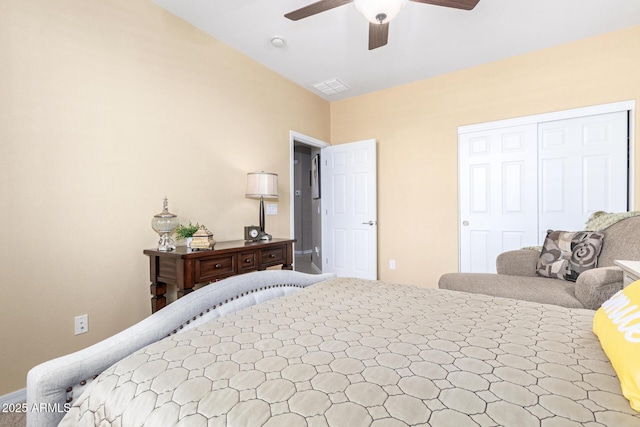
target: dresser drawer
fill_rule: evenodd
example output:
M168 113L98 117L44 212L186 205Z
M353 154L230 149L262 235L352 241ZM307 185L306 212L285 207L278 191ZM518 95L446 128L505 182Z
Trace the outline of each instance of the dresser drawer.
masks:
M278 246L267 249L260 250L260 267L263 268L274 265L282 264L285 262L286 246Z
M236 257L235 253L230 255L200 260L195 260L194 270L195 276L195 283L206 282L236 274L237 274Z
M246 252L240 253L239 258L239 262L238 269L240 273L252 271L257 269L257 262L256 251L252 251L250 252Z

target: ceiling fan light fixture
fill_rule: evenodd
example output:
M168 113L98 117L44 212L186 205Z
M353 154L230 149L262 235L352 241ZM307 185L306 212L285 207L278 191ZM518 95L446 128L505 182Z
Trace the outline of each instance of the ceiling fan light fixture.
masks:
M408 0L354 0L354 4L357 10L370 22L376 24L383 24L392 20L404 7L408 2Z

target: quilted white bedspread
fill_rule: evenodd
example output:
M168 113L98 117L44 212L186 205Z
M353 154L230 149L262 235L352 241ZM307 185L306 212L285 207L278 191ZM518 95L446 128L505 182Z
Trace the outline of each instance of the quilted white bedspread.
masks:
M263 303L151 344L107 369L96 379L64 418L60 426L349 426L538 426L640 426L640 415L632 410L622 394L615 374L592 331L593 312L457 292L354 279L334 279L310 287L294 294Z

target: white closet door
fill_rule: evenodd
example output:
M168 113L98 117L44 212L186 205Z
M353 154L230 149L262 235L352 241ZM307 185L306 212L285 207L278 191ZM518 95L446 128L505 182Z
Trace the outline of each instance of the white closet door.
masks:
M460 247L460 272L495 272L495 259L499 253L537 243L537 161L536 124L460 134L459 141Z
M628 120L626 111L592 115L583 117L506 127L499 127L459 134L460 254L460 272L495 272L495 258L502 252L530 245L542 245L547 229L574 231L583 230L587 219L594 211L623 212L628 210Z
M548 229L572 231L583 230L586 221L592 213L597 211L618 212L627 211L628 189L628 172L627 111L541 123L538 127L539 153L539 198L540 214L539 218L541 243Z

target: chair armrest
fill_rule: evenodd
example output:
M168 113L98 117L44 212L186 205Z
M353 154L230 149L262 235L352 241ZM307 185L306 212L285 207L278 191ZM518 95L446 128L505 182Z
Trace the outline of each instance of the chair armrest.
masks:
M623 287L623 269L613 266L611 267L604 267L592 269L580 273L577 279L575 289L575 296L585 307L596 311L601 305Z
M537 250L525 249L509 251L499 254L496 260L496 268L498 274L502 274L520 276L533 277L537 276L536 272L537 262L541 253Z

